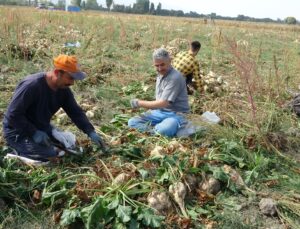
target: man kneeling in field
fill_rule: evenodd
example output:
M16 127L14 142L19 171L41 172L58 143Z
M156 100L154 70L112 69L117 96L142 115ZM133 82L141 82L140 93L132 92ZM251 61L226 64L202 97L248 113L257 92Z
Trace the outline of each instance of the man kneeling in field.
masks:
M156 81L156 90L155 94L156 100L152 101L148 101L136 99L131 99L131 104L132 108L146 108L150 110L138 116L131 118L128 122L129 127L135 128L143 132L147 131L156 133L170 137L175 136L178 130L186 121L183 115L189 112L189 108L187 91L185 79L178 71L171 66L171 60L168 52L165 49L161 48L154 51L153 56L153 62L158 74Z
M20 82L15 91L12 99L4 116L3 125L4 136L9 146L13 148L16 157L22 159L26 158L34 162L48 162L48 159L56 157L58 152L54 149L53 142L54 140L52 135L53 127L50 123L51 117L62 107L78 128L88 135L94 143L104 149L104 143L91 124L83 111L76 102L72 92L69 87L73 85L75 80L81 80L85 78L86 74L80 71L76 56L60 55L54 59L54 70L47 72L43 72L28 76ZM8 155L13 157L14 155Z

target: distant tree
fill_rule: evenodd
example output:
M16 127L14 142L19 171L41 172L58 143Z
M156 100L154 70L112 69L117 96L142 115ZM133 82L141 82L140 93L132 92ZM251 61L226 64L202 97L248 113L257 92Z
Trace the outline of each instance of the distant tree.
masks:
M87 0L85 6L86 4L86 9L90 9L97 10L98 9L98 5L97 0Z
M65 8L65 0L58 0L57 5L58 8Z
M174 16L179 17L183 17L184 16L184 12L182 10L178 10L174 12Z
M71 0L71 5L76 6L80 6L81 4L81 0Z
M162 4L160 3L158 3L156 10L156 14L160 15L161 13L162 8Z
M125 6L125 13L132 13L132 9L130 5L129 6Z
M286 19L285 17L285 21L284 19L285 23L290 24L296 24L297 22L296 18L294 17L287 17Z
M186 16L191 17L200 17L200 16L197 12L191 11L190 12L186 14Z
M113 7L112 11L117 12L125 12L125 5L117 4L113 4Z
M143 7L143 11L144 13L148 13L150 8L150 1L148 0L144 0Z
M105 5L105 7L101 5L103 4L99 4L98 6L98 10L103 11L108 11L107 7Z
M217 16L217 14L215 13L211 13L210 16L211 19L215 19Z
M106 0L106 5L109 10L110 10L113 3L113 0Z
M237 18L238 21L245 21L246 19L247 18L243 15L238 15Z
M151 2L150 7L149 13L151 14L155 14L155 7L153 2L152 4Z
M84 1L81 2L81 6L84 10L86 7L86 2Z
M136 0L136 2L133 6L133 11L136 13L143 13L141 14L147 13L149 12L150 4L149 0Z
M28 5L28 1L26 0L11 0L6 2L15 2L15 5Z

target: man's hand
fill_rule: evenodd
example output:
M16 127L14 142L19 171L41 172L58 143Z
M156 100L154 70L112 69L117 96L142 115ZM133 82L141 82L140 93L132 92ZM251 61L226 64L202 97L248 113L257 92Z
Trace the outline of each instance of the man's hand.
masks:
M88 134L88 135L94 144L98 145L105 154L107 152L107 148L104 142L100 136L94 131L93 131Z
M131 107L134 108L139 108L138 99L131 99L130 102Z
M34 133L33 138L34 142L38 144L41 144L46 146L50 146L50 139L48 135L43 131L38 130Z

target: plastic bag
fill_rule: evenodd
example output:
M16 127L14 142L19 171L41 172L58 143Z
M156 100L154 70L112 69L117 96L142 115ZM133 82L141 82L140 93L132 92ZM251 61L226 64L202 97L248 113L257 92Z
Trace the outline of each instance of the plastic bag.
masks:
M204 121L208 123L215 124L219 123L221 119L217 116L215 112L211 112L208 111L204 112L201 116L203 120Z
M64 47L74 47L79 48L81 45L79 41L75 42L76 43L72 42L74 43L70 42L66 43L65 42Z
M75 147L76 141L76 137L73 133L66 131L59 131L58 129L54 128L52 130L52 134L55 139L62 143L65 147L65 148L70 149L74 149Z
M186 124L179 128L176 134L177 137L187 137L191 135L196 133L197 131L202 130L203 127L195 125L190 121L189 120Z

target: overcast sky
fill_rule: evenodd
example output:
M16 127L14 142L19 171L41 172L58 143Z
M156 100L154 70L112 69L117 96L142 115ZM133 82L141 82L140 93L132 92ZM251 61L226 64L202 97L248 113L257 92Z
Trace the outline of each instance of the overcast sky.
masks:
M185 12L195 11L200 14L206 14L215 13L218 15L235 17L240 14L247 16L258 18L266 18L266 17L274 19L278 18L283 19L289 16L292 16L300 20L300 0L149 0L155 4L155 9L159 1L162 5L162 8L165 9L182 10ZM113 0L117 4L121 4L128 5L132 4L136 2L136 0ZM99 4L101 4L106 7L106 0L97 0Z

